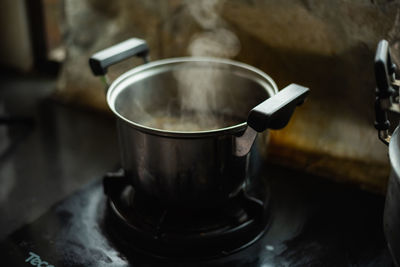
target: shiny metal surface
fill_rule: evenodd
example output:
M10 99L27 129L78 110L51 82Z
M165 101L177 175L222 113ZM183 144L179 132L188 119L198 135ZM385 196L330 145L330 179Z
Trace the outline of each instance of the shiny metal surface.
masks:
M108 104L117 117L122 165L136 190L155 198L166 204L175 205L208 205L214 205L223 202L242 188L248 171L249 157L248 153L233 153L236 148L235 138L242 135L246 128L246 120L248 112L257 105L277 92L277 87L271 78L251 66L228 60L205 58L178 58L153 62L134 69L121 76L111 85L107 94ZM180 85L175 76L176 72L195 72L199 80L192 81L201 83L210 79L209 75L218 76L218 83L212 85L215 92L215 99L210 100L216 103L214 112L222 112L226 115L242 119L241 123L228 127L214 130L186 132L182 131L170 131L148 127L141 124L147 117L180 112L179 99L180 95L177 89ZM242 147L242 151L249 152L253 142L245 142L247 148ZM255 133L248 141L255 141ZM184 90L192 90L189 86Z
M393 134L389 144L389 152L391 168L391 174L390 174L384 212L384 230L389 249L392 255L394 262L396 266L400 266L400 143L399 137L400 131L398 126Z
M254 141L257 136L257 132L252 128L249 125L241 136L235 138L234 141L234 150L233 152L235 156L241 157L247 155L250 151L252 144L253 146Z
M232 135L210 136L199 138L174 138L150 134L139 131L123 121L117 120L122 157L122 165L130 178L136 190L147 193L151 197L174 204L207 204L216 204L215 201L221 202L227 199L230 194L239 190L246 176L247 168L247 157L235 157L232 152Z

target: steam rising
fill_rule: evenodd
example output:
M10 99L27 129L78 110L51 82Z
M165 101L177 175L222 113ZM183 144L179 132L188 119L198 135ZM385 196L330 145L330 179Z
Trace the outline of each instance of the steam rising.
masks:
M232 58L236 56L240 50L240 43L236 35L232 32L228 30L223 28L219 28L211 31L209 31L195 35L188 49L191 56L207 56L228 58Z
M212 65L206 67L189 69L178 71L174 73L178 83L178 88L181 101L181 114L187 114L187 111L195 111L193 116L189 118L185 116L180 117L180 126L191 125L192 128L195 121L198 127L183 130L203 130L216 129L233 125L239 122L227 117L226 117L217 101L220 97L224 78L221 69L216 70ZM240 42L236 35L231 31L226 28L226 24L219 14L225 0L215 0L193 1L187 0L185 3L190 13L197 23L202 27L204 31L193 36L191 43L188 47L188 51L191 56L200 57L208 57L231 58L237 55L240 50ZM226 94L229 91L224 90Z
M237 55L240 49L240 42L236 35L226 27L226 22L221 18L219 14L226 0L206 0L200 1L186 0L186 5L190 13L197 23L203 28L203 32L199 33L194 36L188 49L190 56L210 56L217 57L232 58Z
M189 11L192 16L201 27L206 30L213 30L220 26L224 25L225 23L220 17L219 13L223 6L226 0L204 0L200 1L186 0L185 3Z
M163 114L154 115L145 124L150 127L174 131L193 131L217 129L235 125L243 121L231 115L235 112L232 111L227 103L226 99L229 95L228 80L229 66L207 62L190 62L182 65L178 68L174 70L173 75L177 83L178 104L179 108L178 113L171 110L164 111ZM187 9L198 24L202 27L203 31L194 35L188 47L188 51L191 56L202 57L232 58L236 56L240 50L240 43L236 35L226 27L225 21L220 17L219 13L225 1L226 0L204 0L200 1L188 0L185 3Z

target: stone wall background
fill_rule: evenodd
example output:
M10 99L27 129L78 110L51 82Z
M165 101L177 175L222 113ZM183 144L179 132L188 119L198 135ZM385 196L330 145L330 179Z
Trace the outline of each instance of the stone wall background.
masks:
M281 88L290 83L295 82L310 87L311 95L305 104L295 112L295 116L284 130L272 132L268 151L269 159L287 165L315 174L339 180L355 183L370 190L384 192L389 171L387 148L379 142L373 124L374 119L373 108L375 82L373 70L373 61L377 42L383 38L388 39L396 62L400 59L400 0L391 0L202 0L196 1L172 0L64 0L63 5L64 18L63 23L64 41L67 48L67 58L58 82L58 97L65 101L86 105L107 111L102 85L97 78L92 77L87 62L89 57L95 52L131 37L145 38L150 47L152 60L189 55L188 48L195 38L212 30L209 25L198 20L203 17L234 33L240 41L240 51L233 59L255 66L270 75ZM111 78L116 76L142 62L134 58L111 68ZM193 14L193 5L205 5L202 13ZM207 7L218 14L217 18L213 18Z

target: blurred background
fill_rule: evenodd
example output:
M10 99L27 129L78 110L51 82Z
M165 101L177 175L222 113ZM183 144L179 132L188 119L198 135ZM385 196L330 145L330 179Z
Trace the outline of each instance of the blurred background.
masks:
M200 1L168 0L2 0L0 4L0 64L1 68L0 113L2 120L0 131L0 190L1 212L17 212L18 207L6 205L12 198L17 202L23 197L46 204L24 217L32 218L55 200L59 199L81 186L84 181L101 174L119 164L113 119L107 107L101 82L90 73L88 58L95 52L132 37L144 38L149 44L151 60L185 56L212 56L229 58L255 66L271 76L281 88L294 82L311 88L311 94L307 101L295 114L289 125L282 131L272 132L270 145L266 152L269 161L317 175L321 177L351 184L373 192L384 193L389 172L387 149L378 139L373 125L374 117L373 109L375 84L373 68L374 54L378 41L384 38L389 41L395 62L400 63L400 0L209 0ZM111 68L112 79L142 62L134 58ZM42 178L37 181L12 182L10 177L25 176L33 173ZM47 192L45 184L52 184L54 190ZM35 183L42 183L41 189L33 189ZM18 183L26 189L16 189Z

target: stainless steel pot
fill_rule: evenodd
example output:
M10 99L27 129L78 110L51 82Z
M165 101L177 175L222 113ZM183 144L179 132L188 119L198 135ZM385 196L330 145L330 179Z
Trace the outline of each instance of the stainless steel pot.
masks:
M379 42L375 59L375 73L377 86L375 108L376 117L375 126L378 131L379 139L384 143L389 146L389 154L391 169L391 173L389 179L385 203L383 225L386 240L395 265L398 267L400 266L400 136L400 125L396 128L392 135L389 134L390 122L387 115L387 110L392 109L398 109L399 105L399 82L396 78L396 68L391 59L388 43L385 39Z
M389 249L393 257L394 262L396 266L400 266L400 136L399 138L400 130L398 126L392 136L389 146L389 153L391 168L391 173L389 179L384 212L384 230Z
M108 88L107 103L116 117L119 136L122 166L135 189L140 192L167 205L216 205L225 201L239 192L243 186L248 171L250 150L258 132L264 131L268 128L277 129L283 128L288 122L296 106L303 102L309 90L293 83L278 93L276 84L269 76L257 69L245 64L225 59L188 57L168 59L151 62L135 68L127 72L114 81ZM169 116L182 112L182 92L176 89L183 87L178 77L191 76L193 83L203 83L212 79L214 108L211 112L224 116L238 118L239 122L227 127L209 130L191 131L173 131L146 126L146 118L157 116ZM134 38L97 53L90 58L89 63L94 74L102 77L103 81L107 81L106 75L108 66L135 55L142 56L147 63L148 49L145 41ZM199 86L187 86L182 90L199 90Z

